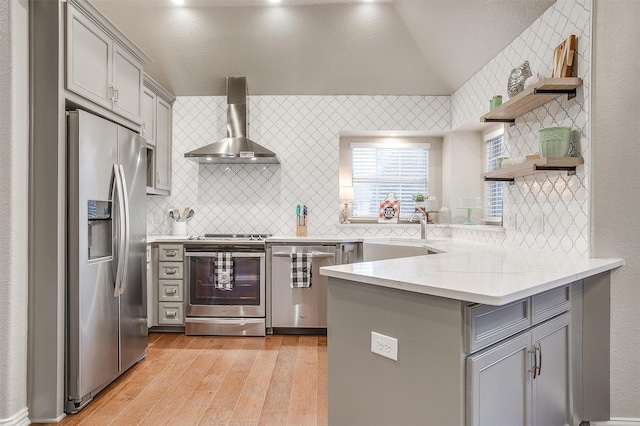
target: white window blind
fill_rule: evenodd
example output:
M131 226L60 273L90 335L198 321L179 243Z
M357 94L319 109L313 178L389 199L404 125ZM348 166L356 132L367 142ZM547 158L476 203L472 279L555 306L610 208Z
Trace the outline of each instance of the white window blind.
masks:
M352 183L354 190L353 217L378 217L380 202L386 198L389 192L393 192L400 203L400 215L405 217L414 212L414 203L411 199L412 195L417 193L428 194L428 143L395 145L392 148L381 144L365 143L351 143L352 157Z
M501 220L503 213L503 187L502 182L486 182L486 192L487 208L485 216L485 219L491 221L497 221ZM504 155L504 144L503 135L499 135L486 141L487 165L487 171L497 170L497 158Z

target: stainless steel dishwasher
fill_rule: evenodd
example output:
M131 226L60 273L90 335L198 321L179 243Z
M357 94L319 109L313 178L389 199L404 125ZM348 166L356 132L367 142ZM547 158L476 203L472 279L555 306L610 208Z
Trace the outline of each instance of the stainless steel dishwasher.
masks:
M326 333L327 321L327 277L320 275L319 268L336 264L337 245L278 246L270 246L271 274L272 325L274 333ZM310 255L312 264L311 283L310 288L291 288L291 253L305 253Z

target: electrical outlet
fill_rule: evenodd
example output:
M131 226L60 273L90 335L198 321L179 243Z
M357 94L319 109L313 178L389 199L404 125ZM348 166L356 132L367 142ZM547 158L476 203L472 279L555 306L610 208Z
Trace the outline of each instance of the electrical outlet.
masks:
M371 352L393 360L397 362L398 350L398 340L394 338L378 333L371 331Z
M517 213L513 213L509 215L507 219L507 227L513 230L517 230L518 226L518 215Z

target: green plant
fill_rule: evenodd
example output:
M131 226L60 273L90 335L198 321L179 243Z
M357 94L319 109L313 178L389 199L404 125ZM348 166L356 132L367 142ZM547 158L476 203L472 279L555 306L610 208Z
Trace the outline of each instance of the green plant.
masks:
M418 202L424 202L427 198L428 197L421 193L417 193L417 194L412 195L412 200Z

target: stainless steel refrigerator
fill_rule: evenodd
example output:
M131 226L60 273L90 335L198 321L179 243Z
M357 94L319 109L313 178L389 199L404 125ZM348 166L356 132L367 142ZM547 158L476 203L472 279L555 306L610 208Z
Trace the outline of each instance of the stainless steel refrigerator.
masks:
M67 206L68 210L67 271L66 403L65 410L70 413L79 411L102 389L145 356L147 340L146 277L146 227L145 210L146 188L146 142L144 138L121 126L84 111L68 112L67 133Z

